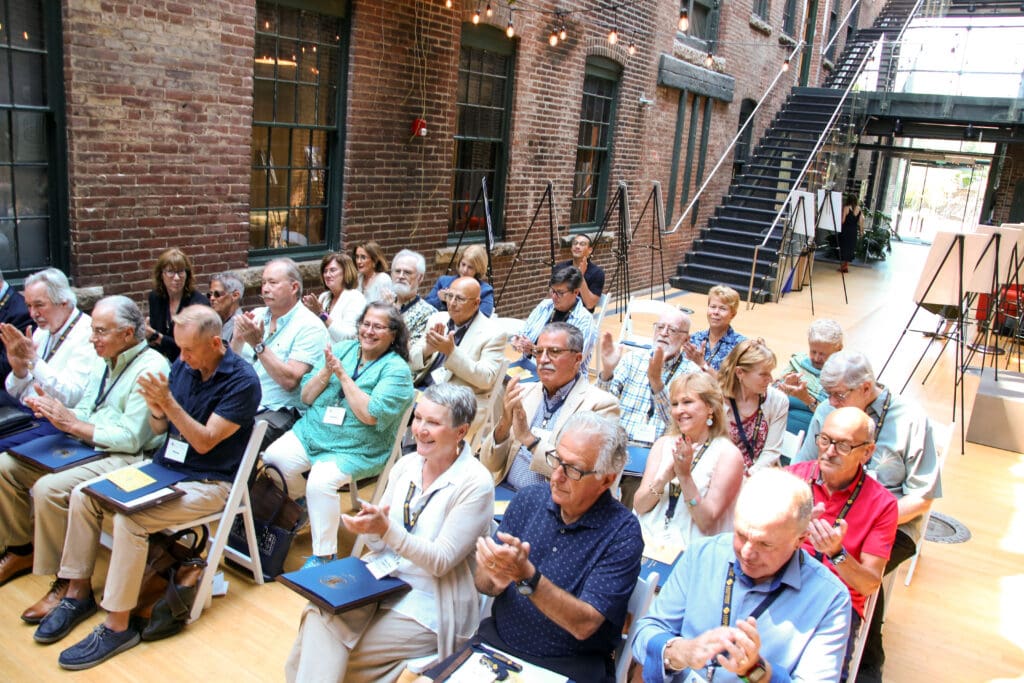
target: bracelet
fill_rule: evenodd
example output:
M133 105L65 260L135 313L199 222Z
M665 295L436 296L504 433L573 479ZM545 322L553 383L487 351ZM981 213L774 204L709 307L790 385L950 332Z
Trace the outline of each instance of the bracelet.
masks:
M699 503L699 498L700 497L696 496L695 497L691 499L686 501L687 505L691 508L695 508Z
M318 317L324 322L326 323L329 317L327 313L325 311L321 311L321 312Z

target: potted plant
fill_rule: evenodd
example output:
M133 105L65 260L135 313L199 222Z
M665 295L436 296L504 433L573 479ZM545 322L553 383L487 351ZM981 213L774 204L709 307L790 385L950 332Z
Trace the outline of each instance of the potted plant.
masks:
M880 211L865 211L869 220L869 224L858 238L855 254L858 260L867 261L886 260L888 253L892 252L891 241L893 234L891 227L891 217Z

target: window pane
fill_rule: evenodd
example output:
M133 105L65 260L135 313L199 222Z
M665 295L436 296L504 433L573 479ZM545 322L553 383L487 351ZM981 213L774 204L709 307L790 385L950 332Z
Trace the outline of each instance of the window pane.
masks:
M40 162L45 163L47 159L46 114L38 112L13 112L13 118L14 128L13 132L14 146L14 162Z
M45 55L41 54L13 52L13 71L15 75L14 92L14 103L22 105L47 106L45 91Z
M608 181L607 166L611 151L612 127L614 112L614 101L617 82L594 74L590 73L585 77L578 138L578 146L575 166L570 221L574 225L594 223L601 219L603 191Z
M6 219L14 217L12 173L9 167L0 166L0 219Z
M43 21L42 6L40 0L9 0L9 18L11 25L10 35L12 40L12 47L45 50L45 37L43 29Z
M33 216L46 216L49 210L48 199L48 174L45 166L33 167L16 167L14 172L15 186L15 206L17 217L22 218Z
M17 226L18 252L20 269L27 270L37 270L47 266L49 249L48 238L48 222L46 218L27 220L19 220Z
M11 161L12 156L11 147L11 139L9 123L10 119L10 112L6 111L0 111L0 163Z
M0 220L0 269L9 272L17 268L17 254L13 220Z
M6 50L0 50L0 104L11 104L11 85L9 69L9 52Z

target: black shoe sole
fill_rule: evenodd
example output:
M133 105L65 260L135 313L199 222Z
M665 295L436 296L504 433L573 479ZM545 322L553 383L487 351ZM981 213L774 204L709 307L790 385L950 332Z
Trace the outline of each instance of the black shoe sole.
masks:
M20 616L21 620L25 623L31 625L37 625L46 617L37 617L39 618L34 617L28 618L30 617Z
M78 624L92 616L97 612L97 606L94 604L90 610L76 618L62 631L49 636L42 636L37 632L33 635L33 639L40 644L51 644L65 638Z

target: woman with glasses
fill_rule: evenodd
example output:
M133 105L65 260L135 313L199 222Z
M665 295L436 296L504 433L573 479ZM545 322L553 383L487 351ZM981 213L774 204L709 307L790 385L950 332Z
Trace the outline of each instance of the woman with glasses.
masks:
M737 345L722 364L718 377L726 405L729 436L742 453L748 475L754 470L777 464L781 455L789 407L788 397L772 385L772 373L776 365L775 355L764 343L763 339L748 339Z
M732 530L732 508L743 479L743 456L728 437L721 390L714 378L700 372L676 377L669 388L672 421L666 434L656 441L650 452L640 484L633 500L633 507L641 523L647 556L673 555L685 550L693 539L725 532Z
M148 293L148 306L149 314L145 331L148 344L172 362L178 358L180 352L173 336L174 325L172 318L184 308L194 304L210 305L207 297L196 290L191 261L185 253L177 248L169 248L158 257L153 270L154 289Z
M355 338L357 331L357 320L365 307L366 299L358 287L358 273L352 260L348 255L341 253L330 253L323 257L320 268L321 278L325 291L317 297L312 294L304 294L301 301L312 312L319 317L326 327L332 342Z
M447 291L449 286L459 277L474 277L480 284L481 293L479 310L485 315L489 317L494 313L493 287L485 279L487 271L487 253L482 245L471 245L462 252L456 275L444 275L438 278L429 294L424 299L440 311L446 311Z
M356 245L353 249L353 261L358 275L357 288L363 294L367 303L382 301L390 301L393 295L392 282L389 273L389 264L380 245L376 241L370 240Z
M265 450L264 461L280 468L292 498L306 497L311 527L313 552L305 566L316 566L333 559L337 550L340 507L339 489L346 484L378 474L384 466L399 429L401 417L413 399L412 377L408 365L408 333L400 313L394 306L379 302L369 304L359 319L357 339L338 342L324 351L324 358L302 380L301 399L309 408L293 427Z

